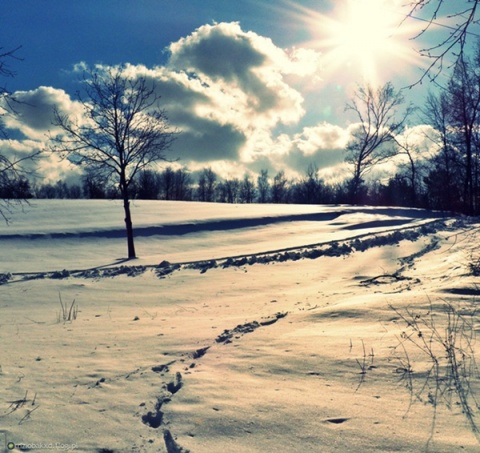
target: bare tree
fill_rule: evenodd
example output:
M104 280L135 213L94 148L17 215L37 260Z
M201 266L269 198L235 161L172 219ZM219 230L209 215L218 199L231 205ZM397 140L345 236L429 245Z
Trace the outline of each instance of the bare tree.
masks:
M458 60L451 77L445 89L437 95L429 94L424 109L424 115L427 120L434 128L439 137L435 140L439 146L439 153L431 162L437 167L434 172L437 178L441 176L443 180L438 183L445 191L438 191L444 200L444 204L450 204L464 213L471 215L478 214L479 210L478 196L480 192L479 183L479 165L480 161L479 144L480 136L479 132L480 120L480 46L478 44L474 58L469 58L465 55ZM463 186L458 194L453 190L453 186ZM430 178L430 186L434 186L433 178Z
M161 174L161 178L160 191L162 195L162 199L167 200L171 200L174 198L175 180L175 171L171 167L167 167Z
M359 87L351 102L347 104L346 109L353 111L359 121L358 127L352 132L352 136L347 146L346 162L353 165L353 177L350 183L350 191L351 201L355 203L359 202L359 192L365 175L376 165L390 158L396 153L395 142L395 135L401 132L408 117L413 110L409 106L398 120L397 117L397 110L404 102L404 98L401 92L394 89L393 85L389 82L383 86L375 89L370 85Z
M210 168L205 168L201 173L199 177L198 185L197 190L197 197L199 201L208 202L214 202L217 188L217 176L215 172Z
M444 25L443 27L446 33L437 43L431 46L420 50L420 54L429 58L431 62L417 83L421 83L427 75L431 80L435 80L444 68L447 57L453 56L454 60L448 66L453 66L457 60L462 58L464 53L468 36L472 25L480 23L477 17L480 0L456 1L454 13L448 13L447 8L452 8L452 2L443 0L410 0L407 4L409 8L409 12L406 17L425 21L425 26L422 30L415 38L418 38L426 34L437 25L437 20L440 16L445 14L451 21L455 25ZM427 17L420 17L426 11Z
M240 193L241 183L239 179L237 178L230 178L225 180L225 182L224 182L227 194L227 199L229 203L238 203L239 193Z
M192 189L191 187L192 183L192 179L187 169L183 168L180 168L175 171L175 187L174 194L175 200L183 200L188 201L192 199Z
M465 163L464 194L465 213L472 215L477 212L476 205L476 189L474 186L474 165L476 154L476 148L480 115L480 68L479 61L480 52L477 51L477 61L475 62L462 58L458 61L448 87L448 91L451 105L451 124L459 136L456 141L456 145L463 155Z
M287 203L289 195L289 182L285 175L285 171L281 170L274 177L273 182L271 188L271 199L273 203Z
M410 199L407 201L413 206L417 206L418 202L419 188L421 184L419 166L421 169L421 163L418 158L420 151L414 141L412 142L410 138L410 133L406 128L402 135L401 139L397 138L395 140L399 150L398 154L406 156L407 160L406 169L406 176L411 190Z
M0 193L4 194L15 194L15 200L4 196L0 195L0 217L8 222L14 203L25 199L23 195L24 191L20 190L22 185L26 182L25 175L26 171L22 164L28 161L32 160L40 154L40 150L32 150L31 152L23 155L14 155L8 156L4 154L0 154ZM9 137L4 124L4 117L7 115L14 115L15 111L14 106L16 101L12 94L5 85L0 85L0 139L6 140ZM9 64L11 60L20 60L17 54L20 47L9 50L0 47L0 77L7 78L15 77L15 73Z
M322 182L318 175L319 170L317 166L312 163L308 165L305 175L295 186L294 194L296 203L305 204L313 204L320 203L322 196L323 183Z
M245 174L240 187L240 199L242 203L253 203L255 198L255 185L251 178L249 174Z
M141 171L138 175L136 183L137 189L136 198L141 199L148 199L153 200L157 199L160 191L161 183L161 175L154 171L149 169Z
M257 182L258 202L261 203L267 203L269 200L270 185L268 175L268 170L262 169L260 174L257 178Z
M74 162L101 173L105 173L116 182L123 201L127 237L128 259L136 258L134 243L133 225L130 208L131 186L137 173L143 170L156 161L167 160L165 154L175 138L176 132L170 128L164 111L159 108L159 97L156 93L154 85L149 83L145 77L132 78L124 74L123 67L104 70L92 70L86 73L83 80L85 88L85 97L78 96L83 108L84 116L79 119L56 110L54 124L63 132L53 138L52 150L60 153Z
M430 207L437 209L450 210L460 210L461 198L461 192L458 188L462 179L464 179L464 170L452 136L452 113L449 94L445 91L443 91L437 95L429 93L422 111L424 118L428 124L430 124L435 132L429 139L438 146L438 152L428 160L427 176L423 179L426 185L428 202Z

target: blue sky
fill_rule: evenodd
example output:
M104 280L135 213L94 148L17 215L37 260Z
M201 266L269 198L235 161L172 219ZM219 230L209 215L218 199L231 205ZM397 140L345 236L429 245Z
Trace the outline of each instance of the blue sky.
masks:
M24 63L15 65L18 73L15 81L9 82L9 87L21 89L34 89L40 85L69 86L72 78L64 72L80 61L85 61L89 63L117 64L126 62L151 66L166 63L165 49L170 43L188 35L202 25L217 22L240 22L243 29L250 30L269 37L280 47L289 47L308 39L308 32L300 21L292 21L291 7L271 7L281 2L250 0L87 0L78 1L57 0L3 0L0 39L3 48L23 47L19 55L24 59ZM327 11L331 8L330 2L298 1L306 6L320 3L322 8Z
M359 83L366 79L371 83L382 84L390 80L399 88L417 81L426 62L418 59L417 48L428 46L427 38L434 39L436 31L417 40L412 40L424 24L415 19L399 26L402 19L401 0L279 1L261 0L21 0L3 0L0 33L0 46L7 50L22 45L17 54L23 61L12 61L11 66L17 73L16 78L3 80L3 84L25 103L16 119L6 120L13 140L0 142L0 150L19 153L46 146L46 133L51 129L51 113L54 105L67 112L79 112L74 93L80 88L80 66L129 64L131 74L151 77L156 83L171 122L181 133L170 154L194 172L208 165L224 177L239 177L247 172L258 173L263 167L273 173L283 170L292 175L302 174L310 163L317 164L325 178L348 171L343 163L343 150L354 120L343 109ZM53 156L43 160L38 169L39 176L50 182L76 172ZM424 84L406 91L407 98L421 103L429 87Z

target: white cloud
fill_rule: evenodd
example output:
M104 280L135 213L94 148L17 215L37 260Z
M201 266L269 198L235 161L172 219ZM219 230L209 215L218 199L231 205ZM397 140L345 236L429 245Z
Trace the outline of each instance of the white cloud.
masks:
M180 157L185 163L194 162L207 163L213 160L251 163L258 157L270 153L274 139L272 139L273 130L280 125L297 124L304 114L302 95L285 81L286 74L306 74L313 70L312 63L307 70L306 61L312 56L311 52L302 52L298 49L288 52L275 46L271 40L250 32L244 32L236 22L202 26L190 35L170 45L170 60L166 67L147 68L143 66L127 65L124 70L130 77L145 76L155 83L157 92L161 97L161 105L165 110L172 125L181 132L170 153L172 157Z
M239 109L235 96L227 92L217 85L207 85L199 79L190 76L185 72L172 71L165 68L157 68L150 70L140 68L138 74L150 78L155 84L157 93L161 96L160 104L165 110L171 125L181 131L170 152L173 157L178 157L185 161L194 161L207 162L211 160L221 159L238 160L242 148L247 140L244 130L235 121Z
M193 80L200 80L205 94L211 103L201 107L216 119L226 119L238 128L245 130L261 127L271 128L279 123L292 124L298 121L304 113L302 105L303 99L300 93L288 85L284 80L285 75L294 71L295 65L300 66L298 54L295 60L291 59L285 51L275 46L270 39L258 35L252 32L244 32L238 23L223 23L202 26L190 35L170 45L171 56L168 67L174 72L178 71L196 75Z
M39 159L36 170L37 179L41 181L41 183L51 183L53 184L61 180L70 181L77 183L80 179L81 171L79 167L66 159L61 159L58 154L48 153L43 155L41 159Z
M82 107L80 103L72 100L64 90L42 86L34 90L26 91L18 91L12 94L16 101L13 105L14 110L3 118L5 125L16 139L4 140L0 141L0 153L12 162L21 160L22 169L35 178L36 181L54 183L61 179L78 178L79 169L68 161L61 159L57 156L48 152L47 136L49 131L55 132L55 128L52 124L54 119L53 114L55 107L61 112L79 118L82 113ZM35 155L35 160L23 159L29 155ZM18 138L18 131L22 134L23 138Z
M62 159L57 155L46 151L44 141L25 139L23 140L0 140L0 154L5 157L11 162L17 162L21 161L21 167L22 171L36 182L45 183L54 183L60 180L74 180L78 181L80 173L79 167L66 160ZM30 156L34 156L34 159L25 159Z
M30 140L21 141L8 139L0 140L0 155L6 158L11 163L15 163L22 162L22 168L27 172L34 172L36 167L37 162L28 158L38 153L43 149L43 143Z
M342 127L325 122L296 131L305 115L303 95L300 86L311 86L319 77L321 60L319 52L303 48L281 49L269 39L250 31L244 31L237 22L205 25L169 46L170 56L166 66L149 68L145 66L128 64L121 67L125 74L133 78L143 76L155 84L157 93L161 96L160 107L164 109L171 125L180 132L168 155L171 159L180 158L179 162L193 170L210 165L227 176L234 174L238 176L248 170L259 171L262 167L274 171L284 170L291 175L303 175L309 164L314 163L322 170L342 166L344 151L352 127ZM82 104L75 101L63 90L50 87L40 87L34 90L14 93L23 102L18 109L18 115L7 119L7 127L18 130L29 140L34 140L36 144L46 141L46 132L52 130L53 106L57 107L60 111L81 118ZM69 166L50 157L39 166L39 172L51 181L73 170ZM89 68L86 63L80 61L73 70L84 72ZM112 68L98 64L95 69L100 71ZM56 165L59 169L56 175L54 169Z
M313 76L317 81L321 80L320 74L322 66L322 55L318 52L312 49L300 48L293 48L286 51L289 60L285 63L283 72L302 77Z
M442 141L439 139L438 132L430 125L415 125L417 126L407 127L397 138L400 144L409 148L413 156L417 159L421 160L436 154L438 150L438 143Z
M274 138L270 136L264 138L262 150L253 156L253 160L270 160L271 164L268 168L278 171L284 169L289 176L294 177L304 175L309 165L314 164L320 169L336 166L344 161L344 150L349 137L349 129L324 122L315 126L303 128L302 132L291 135L281 134Z
M322 150L344 150L350 137L349 131L336 125L324 122L314 127L304 128L303 132L295 136L294 141L299 150L306 156L313 155Z
M54 119L53 114L55 106L60 112L72 115L81 116L82 108L78 102L72 101L69 95L63 90L50 87L42 86L34 90L26 91L16 91L12 97L17 101L12 104L13 110L12 114L5 116L4 120L6 128L18 130L28 138L41 140L45 138L45 134L50 130L54 129L53 122Z
M341 183L348 179L352 177L352 172L350 166L344 162L337 163L338 164L319 169L318 176L321 178L327 183L333 185Z

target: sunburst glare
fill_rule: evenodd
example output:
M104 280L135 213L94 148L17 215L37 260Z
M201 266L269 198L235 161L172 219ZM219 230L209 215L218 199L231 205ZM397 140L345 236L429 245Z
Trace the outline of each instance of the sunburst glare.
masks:
M396 0L347 0L335 2L335 8L327 15L290 3L290 7L296 10L296 17L306 24L314 39L302 45L315 48L323 53L323 68L325 77L337 77L343 72L347 72L351 78L353 74L358 81L375 85L387 82L392 76L410 69L424 66L413 38L421 32L424 24L414 21L404 21L408 11Z

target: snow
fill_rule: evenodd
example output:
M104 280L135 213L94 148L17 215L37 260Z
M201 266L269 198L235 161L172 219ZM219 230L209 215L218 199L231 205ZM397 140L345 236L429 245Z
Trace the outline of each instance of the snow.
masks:
M401 226L418 224L439 217L440 213L420 211L416 209L372 208L355 208L344 206L280 205L243 205L178 202L147 201L134 201L132 211L135 230L137 254L140 258L135 264L157 264L164 260L175 262L210 259L269 251L354 237L366 232L380 231ZM122 260L125 246L122 202L99 200L35 200L12 218L9 225L0 224L0 240L16 252L10 254L6 248L0 257L0 272L25 272L66 269L88 268L113 264ZM32 260L32 250L39 259Z
M0 225L1 252L0 257L0 437L17 444L13 451L22 451L22 442L35 451L45 444L78 451L153 452L175 451L171 444L192 452L258 452L443 451L478 451L478 440L458 404L436 406L413 399L399 371L404 356L398 342L407 327L391 307L425 314L434 306L436 323L443 329L445 301L465 310L475 303L477 279L468 267L476 255L479 226L466 220L443 218L438 213L409 209L338 206L234 205L136 200L132 205L138 260L123 261L126 250L121 203L110 201L37 200L15 213L9 225ZM423 354L408 348L416 388L422 385L427 362ZM76 319L64 320L60 299L64 307L78 306ZM480 390L478 376L471 375L472 392ZM480 327L475 317L474 334Z

